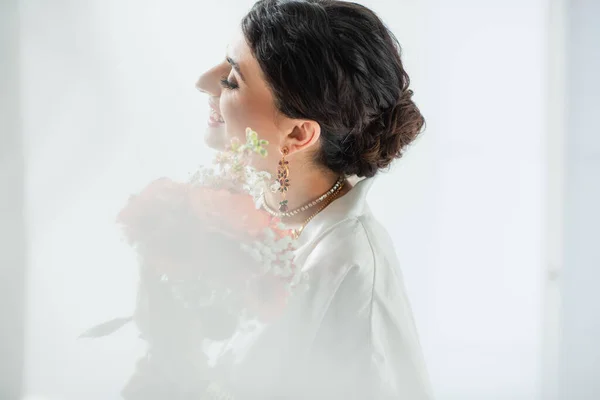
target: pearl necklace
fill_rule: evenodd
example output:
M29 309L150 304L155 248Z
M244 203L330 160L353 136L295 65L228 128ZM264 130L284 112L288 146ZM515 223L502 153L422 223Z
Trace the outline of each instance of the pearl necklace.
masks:
M343 181L342 184L338 187L324 204L315 212L306 219L298 229L294 229L292 234L294 239L298 239L301 234L304 230L308 223L327 207L334 201L335 201L342 191L344 185Z
M277 211L271 208L267 203L263 192L261 199L261 206L271 215L277 218L286 217L290 217L294 216L311 208L322 202L334 193L342 186L344 182L344 178L340 177L336 182L332 188L322 195L313 201L305 205L290 211L284 212Z

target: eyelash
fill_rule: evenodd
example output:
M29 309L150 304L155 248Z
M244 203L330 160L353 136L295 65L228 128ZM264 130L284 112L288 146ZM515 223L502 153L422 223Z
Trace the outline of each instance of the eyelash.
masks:
M220 81L221 86L226 89L234 90L239 88L239 86L237 83L229 81L226 77L224 79L223 77Z

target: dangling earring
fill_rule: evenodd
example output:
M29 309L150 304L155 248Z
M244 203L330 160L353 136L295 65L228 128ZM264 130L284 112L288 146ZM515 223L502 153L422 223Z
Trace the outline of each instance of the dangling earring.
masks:
M288 205L288 200L286 199L286 195L290 184L289 177L289 163L286 159L286 157L289 153L288 147L283 147L281 150L282 157L278 165L277 171L278 191L282 194L282 199L279 204L279 212L287 212L289 208Z

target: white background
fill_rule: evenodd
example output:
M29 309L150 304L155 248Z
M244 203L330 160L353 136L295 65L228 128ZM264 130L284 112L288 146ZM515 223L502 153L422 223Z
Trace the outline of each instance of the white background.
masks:
M427 120L427 131L392 172L382 175L371 194L370 204L395 238L436 395L439 400L500 399L541 399L543 302L550 216L548 208L548 99L552 91L548 74L549 1L537 0L408 0L398 1L374 0L361 2L381 14L403 44L405 61L419 104ZM115 399L142 348L131 328L99 341L78 341L76 336L94 324L132 312L135 293L136 271L133 257L114 225L114 217L129 195L156 177L165 175L181 178L210 157L201 140L207 114L206 99L194 90L195 78L208 67L222 58L229 36L252 1L230 0L213 3L185 0L165 2L136 0L76 1L24 0L22 9L23 49L23 104L25 121L31 270L30 274L27 361L27 393L51 399Z

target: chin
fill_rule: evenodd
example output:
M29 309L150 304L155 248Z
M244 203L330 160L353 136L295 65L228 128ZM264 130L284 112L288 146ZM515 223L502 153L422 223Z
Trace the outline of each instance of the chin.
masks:
M225 127L207 127L204 138L205 144L209 147L215 150L224 150L227 144L227 136Z

